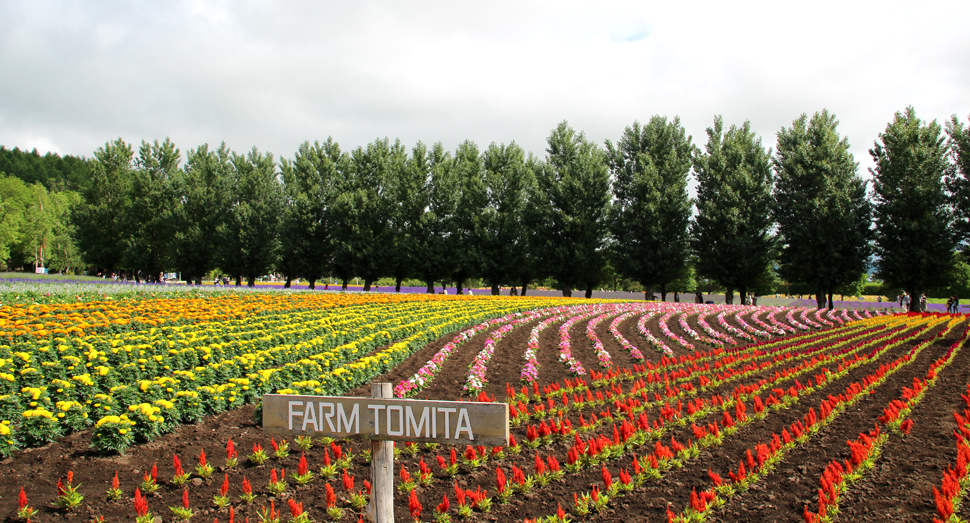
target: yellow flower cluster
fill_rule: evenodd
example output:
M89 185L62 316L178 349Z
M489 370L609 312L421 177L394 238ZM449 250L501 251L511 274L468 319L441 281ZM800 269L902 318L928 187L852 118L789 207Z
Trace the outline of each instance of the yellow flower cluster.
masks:
M0 306L0 396L19 393L27 412L89 413L101 428L108 419L126 431L135 425L127 416L153 424L176 423L256 400L262 393L287 390L337 393L400 361L428 341L473 323L515 312L564 304L565 299L484 297L393 294L273 293L223 294L206 298L153 299L30 306Z

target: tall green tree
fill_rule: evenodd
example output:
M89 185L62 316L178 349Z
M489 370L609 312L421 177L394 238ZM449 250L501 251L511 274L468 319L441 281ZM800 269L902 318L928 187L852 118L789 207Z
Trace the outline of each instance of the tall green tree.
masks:
M188 151L185 167L177 173L172 185L177 204L174 215L175 232L173 236L173 261L183 280L200 284L202 280L211 270L215 269L220 249L220 228L225 225L230 202L233 198L231 182L232 173L231 152L223 142L217 149L211 150L207 143Z
M518 285L521 281L521 270L526 259L528 249L524 215L528 201L528 192L533 184L533 174L527 165L524 151L513 141L510 145L492 143L482 155L484 185L487 203L480 211L480 238L478 245L480 255L480 274L486 284L491 287L493 295L499 295L499 286L504 283Z
M52 270L67 273L80 270L84 264L75 241L75 229L70 217L74 208L81 204L82 200L79 193L69 190L49 194L49 209L53 216L50 234L47 244L47 253L46 266Z
M82 252L82 257L86 263L109 272L121 268L126 250L127 230L127 212L134 168L134 155L132 147L120 138L112 142L108 142L102 147L95 151L91 173L91 187L84 194L84 203L77 207L73 215L77 243Z
M637 122L626 128L616 145L606 140L607 159L613 179L613 202L610 221L612 265L621 276L638 282L644 287L646 297L652 296L654 285L659 286L662 300L666 300L668 286L684 272L689 252L689 227L692 203L687 192L688 177L695 149L677 117L669 122L666 117L654 116L646 126Z
M451 253L452 267L451 278L455 283L459 295L463 293L464 284L467 280L478 276L482 261L481 241L482 233L482 210L487 206L487 196L483 176L483 159L476 144L470 140L465 140L457 147L451 169L458 189L456 205L450 219L448 242Z
M948 149L939 124L935 121L925 123L917 117L913 107L909 107L903 112L898 112L870 151L876 167L869 169L873 175L873 194L876 235L877 274L888 285L905 289L911 296L911 311L918 311L919 297L926 290L947 285L947 275L953 264L956 239L952 226L953 219L944 190L944 178L949 170Z
M603 279L606 262L606 237L608 221L610 191L609 171L603 151L581 133L574 131L564 120L551 133L547 140L546 161L537 174L538 187L542 198L543 217L541 255L548 272L566 296L570 296L573 288L585 288L587 298L591 297L593 288Z
M452 271L454 253L449 244L449 229L459 198L460 189L453 168L454 160L441 143L437 141L427 154L427 167L430 172L430 183L425 193L423 211L417 222L415 241L415 270L419 278L426 283L428 293L433 293L435 284L449 277ZM420 155L412 154L412 162L416 162Z
M233 165L230 192L233 196L225 223L219 229L222 245L219 267L235 277L238 286L244 277L249 287L253 287L257 278L268 273L277 263L279 251L279 229L283 207L282 189L277 175L276 164L271 153L263 154L254 147L247 155L233 153L231 161Z
M393 144L386 138L376 140L365 147L359 147L351 153L344 186L335 203L335 270L344 283L351 277L361 277L364 281L364 290L369 291L372 283L384 275L388 269L390 252L393 247L391 223L392 196L391 185L394 178L393 170L404 168L406 161L406 151L398 140Z
M9 269L11 265L11 257L14 253L20 237L25 213L33 201L32 194L27 184L17 177L7 176L0 173L0 264Z
M167 137L162 143L156 140L151 144L142 142L132 175L125 222L125 264L136 271L136 282L140 278L138 273L143 271L148 282L159 282L162 272L172 266L172 253L176 204L173 182L179 175L180 152Z
M429 160L427 148L421 141L412 148L411 156L403 158L404 164L397 163L391 171L392 177L389 202L390 206L390 238L391 248L388 254L388 273L395 281L395 292L399 292L404 279L417 276L415 262L418 246L418 224L425 211L431 164ZM398 156L397 162L403 160Z
M946 123L946 130L949 138L948 143L950 150L952 162L950 171L947 176L946 183L951 205L956 212L956 218L954 226L962 242L970 242L970 129L966 129L955 115Z
M281 168L286 206L282 224L280 269L287 276L286 287L290 286L292 277L302 277L308 280L310 289L314 289L316 281L328 273L333 255L331 230L333 225L332 208L340 182L342 164L346 164L347 158L341 151L339 146L331 137L323 143L302 143L293 161L282 161Z
M695 154L694 167L698 182L696 205L698 209L691 226L697 273L701 276L716 280L727 288L726 303L733 303L732 289L740 291L742 298L763 276L773 256L774 240L771 234L772 221L770 216L772 176L770 167L771 153L763 148L760 138L755 136L748 121L740 127L732 125L725 134L722 117L716 116L713 127L707 128L706 152Z
M865 181L857 174L858 165L851 154L848 140L838 134L836 116L825 110L814 114L810 120L804 113L790 127L781 129L777 136L777 150L774 158L775 176L773 215L778 225L778 235L781 246L779 258L779 274L789 282L808 285L815 290L818 308L824 308L827 296L829 309L833 308L833 292L857 281L866 270L871 252L871 230L872 208L867 198Z

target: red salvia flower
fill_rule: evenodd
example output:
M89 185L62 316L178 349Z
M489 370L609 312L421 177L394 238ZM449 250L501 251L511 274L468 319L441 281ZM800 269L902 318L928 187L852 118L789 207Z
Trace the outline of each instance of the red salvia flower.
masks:
M236 451L234 443L231 438L227 442L226 447L227 455L227 459L231 459L237 456L237 451Z
M518 446L517 442L514 437L514 435L510 433L509 436L508 445L513 448Z
M447 513L450 509L450 504L446 494L443 494L443 501L437 507L437 511L439 514L443 514Z
M904 434L908 435L913 427L914 423L912 419L907 419L900 425L900 429L903 433Z
M411 481L411 478L409 473L406 468L402 465L400 472L400 478L402 482L403 483L407 483Z
M57 484L57 492L58 496L62 496L65 494L65 490L62 483L61 479L59 477ZM146 474L146 480L147 478L147 472Z
M342 456L342 447L334 442L333 443L332 441L330 446L332 451L333 451L334 457L335 459L340 460Z
M328 468L331 464L331 460L330 456L329 451L325 449L324 462L324 466Z
M263 449L260 443L257 442L253 444L253 453L255 454L263 450Z
M18 509L24 509L27 505L27 498L23 487L21 487L18 498ZM457 487L457 481L456 483L456 489Z
M119 489L119 483L118 472L116 471L114 477L113 475L112 484L112 489L116 489L115 490Z
M73 472L68 470L66 478L67 484L70 486L72 484L73 478ZM157 468L153 467L153 470L157 476Z
M288 503L291 515L291 516L295 518L303 514L302 503L297 503L293 498L289 498Z
M427 475L431 473L431 472L427 465L423 459L423 456L419 461L419 469L422 475L426 476Z
M354 487L354 480L352 476L348 475L347 470L348 469L344 469L342 479L344 489L349 492L353 491Z
M305 456L305 452L301 452L301 456L300 460L298 464L298 475L303 475L307 474L308 469L308 465Z
M134 506L137 516L144 516L147 512L148 509L147 502L142 496L139 488L136 487L134 498Z
M234 511L233 507L230 506L229 511L229 523L234 523Z
M177 454L173 454L173 464L175 471L175 475L183 475L184 473L181 462Z
M200 466L205 467L207 463L206 457L204 452L204 448L203 450L200 450L199 463Z
M226 496L229 488L228 474L224 474L224 481L220 489L220 495L224 497Z
M250 482L248 480L245 476L242 482L242 489L244 493L248 495L252 493L252 490Z
M608 490L612 487L612 476L608 469L603 465L601 475L607 490Z
M274 484L278 483L279 480L275 468L271 470L270 484Z
M276 452L277 452L279 448L279 446L277 442L275 442L275 438L271 438L271 445L275 453Z
M438 463L440 469L444 469L447 468L447 464L445 460L442 456L438 455L436 455L436 459Z
M503 471L500 467L496 467L496 481L497 489L500 494L504 493L506 488L506 478Z
M535 456L535 475L541 475L545 473L546 469L544 461L540 458L537 453Z
M183 507L187 509L189 508L189 495L186 487L183 491L182 500Z
M560 464L553 455L549 455L547 459L548 467L550 471L555 472L560 471Z
M472 446L468 445L470 446L466 446L465 456L466 460L471 461L476 460L479 458L478 457L475 450Z
M370 481L365 479L363 482L363 484L365 488L366 493L369 495L371 492L371 485Z
M325 484L325 496L327 507L328 509L334 507L336 503L336 495L332 487L329 482Z
M457 464L457 453L454 447L452 447L450 451L449 463L453 466L453 465Z
M408 506L410 515L415 519L419 519L421 514L422 506L418 500L416 490L412 490L410 493Z
M466 498L465 491L458 484L457 480L455 480L454 486L456 501L460 507L465 505L465 496Z

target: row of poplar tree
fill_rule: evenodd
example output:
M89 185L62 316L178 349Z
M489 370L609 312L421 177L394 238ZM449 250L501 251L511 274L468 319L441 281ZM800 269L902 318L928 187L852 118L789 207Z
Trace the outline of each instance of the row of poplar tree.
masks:
M627 127L620 138L601 147L563 122L548 135L545 159L536 158L515 144L492 144L483 151L467 140L452 151L418 142L409 151L399 141L379 140L345 153L334 140L302 144L293 158L279 160L254 148L245 154L203 145L182 154L170 140L142 143L137 152L120 138L95 151L80 202L70 212L72 236L85 263L105 271L130 270L153 282L163 271L176 270L187 280L199 280L216 268L250 285L271 271L313 282L327 276L345 282L359 276L367 289L380 278L423 280L431 290L435 282L452 281L460 289L473 278L497 290L501 284L526 288L538 280L550 280L566 294L585 288L587 298L609 270L662 294L689 269L727 289L745 295L775 274L816 294L821 308L836 290L859 280L874 259L876 273L888 284L915 294L948 284L961 244L970 237L970 134L955 117L945 124L921 121L911 107L897 114L869 151L875 163L868 188L833 115L825 111L800 117L777 133L777 150L766 149L747 123L726 127L716 116L702 150L687 136L678 118L656 117ZM693 174L697 197L691 198L687 188Z

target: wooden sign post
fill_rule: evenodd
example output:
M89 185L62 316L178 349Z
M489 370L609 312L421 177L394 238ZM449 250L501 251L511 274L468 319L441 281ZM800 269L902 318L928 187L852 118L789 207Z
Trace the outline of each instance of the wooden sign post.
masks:
M312 436L317 435L338 438L364 438L372 440L371 458L372 486L371 501L367 509L368 520L380 523L394 522L393 497L393 441L425 442L493 446L505 446L508 442L508 406L504 403L464 402L391 399L391 383L372 383L372 398L350 397L307 396L268 394L263 396L263 430L268 433Z

